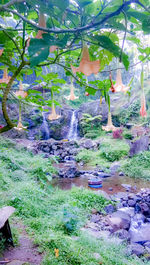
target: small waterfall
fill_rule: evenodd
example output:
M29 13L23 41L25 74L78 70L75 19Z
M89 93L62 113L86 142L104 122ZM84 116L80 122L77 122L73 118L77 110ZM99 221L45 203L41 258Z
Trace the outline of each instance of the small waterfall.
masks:
M68 139L71 140L76 140L78 137L78 124L77 111L73 111L72 113L70 125L68 136Z
M50 136L49 127L45 116L45 112L42 112L43 121L41 126L42 138L44 140L46 140L50 138Z

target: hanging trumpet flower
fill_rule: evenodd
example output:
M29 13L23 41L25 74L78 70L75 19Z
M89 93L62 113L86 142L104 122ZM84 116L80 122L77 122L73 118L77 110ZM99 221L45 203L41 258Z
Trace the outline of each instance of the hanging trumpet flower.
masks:
M116 84L114 85L114 89L115 91L113 92L127 92L129 90L130 86L125 86L122 81L121 69L117 69L117 71Z
M141 102L140 115L143 117L147 117L146 106L146 102L144 90L144 73L142 69L141 76L141 87L142 89Z
M46 28L46 21L45 16L41 11L39 14L39 18L38 25L41 27ZM40 39L44 38L43 37L43 34L45 34L47 33L42 30L38 30L38 32L35 38ZM58 47L59 46L52 45L49 50L50 53L54 52ZM29 47L30 43L30 37L27 41L27 47Z
M0 50L0 57L2 54L4 49L2 47Z
M79 67L75 67L71 65L72 70L74 74L77 72L81 72L87 76L91 75L92 74L98 74L98 73L100 69L100 60L94 61L90 61L89 53L87 45L83 45L82 54L82 59L81 59Z
M114 86L112 79L111 70L110 72L109 77L111 84L111 88L110 89L113 93L116 92Z
M39 19L38 23L40 27L46 28L46 22L44 14L40 12L39 15ZM38 30L38 32L35 38L40 39L44 38L43 37L42 34L45 33L44 31L40 30Z
M110 111L109 109L108 116L108 121L106 126L102 126L102 129L108 132L109 131L115 131L117 128L113 125L112 120L112 116Z
M21 112L21 102L19 98L19 121L17 127L14 128L18 130L26 129L28 127L24 127L22 123ZM26 93L28 92L23 91L23 88L22 81L20 81L19 90L20 91L18 91L14 94L18 97L21 96L19 97L26 98L28 94Z
M54 102L53 96L53 92L51 89L52 106L52 110L51 114L48 115L48 119L51 120L55 120L60 118L61 116L57 114L56 113Z
M4 83L8 84L9 81L11 77L9 76L8 76L7 72L7 68L5 68L4 71L2 79L0 79L0 83Z
M70 95L65 98L68 100L72 100L73 101L79 98L80 97L75 96L74 92L75 88L74 87L72 78L71 77L71 82L70 91Z

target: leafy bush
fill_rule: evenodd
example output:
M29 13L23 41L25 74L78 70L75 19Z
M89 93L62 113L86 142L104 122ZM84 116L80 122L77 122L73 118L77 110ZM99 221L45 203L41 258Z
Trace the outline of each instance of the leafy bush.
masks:
M119 120L121 124L126 126L127 122L128 123L134 119L138 117L139 117L140 104L140 100L137 100L135 101L129 105L129 107L125 110L126 109L122 109L122 110L119 114Z
M63 215L63 222L64 228L67 234L70 234L76 231L77 229L78 219L77 215L74 214L66 208L64 208Z
M86 139L87 138L95 139L103 135L105 135L105 133L102 129L101 124L100 122L102 117L100 116L102 115L95 116L93 117L89 114L85 113L80 121L80 125L82 133Z
M76 159L77 162L84 161L82 162L87 163L91 160L91 156L93 153L93 151L85 149L82 150L77 154Z
M123 138L124 138L128 140L132 140L133 138L133 137L132 133L128 130L124 130L123 133Z
M144 152L134 156L131 158L123 162L125 163L122 166L122 171L128 176L136 178L142 178L150 180L150 152L148 151L146 151Z
M104 158L110 162L118 161L119 160L125 156L127 156L129 151L129 145L125 142L123 140L117 139L112 139L114 140L110 140L102 142L101 146L100 147L100 156L104 157Z

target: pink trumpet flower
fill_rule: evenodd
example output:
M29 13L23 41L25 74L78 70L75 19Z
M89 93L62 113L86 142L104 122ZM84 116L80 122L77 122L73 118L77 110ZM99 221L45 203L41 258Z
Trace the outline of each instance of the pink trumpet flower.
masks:
M44 14L40 12L39 15L39 19L38 23L40 27L42 27L46 28L46 22ZM40 39L44 38L43 37L43 34L45 34L47 33L42 30L38 30L38 32L35 38ZM55 51L58 47L59 46L52 45L49 50L50 52L51 53ZM30 37L27 41L27 47L29 47L30 41Z
M109 131L115 131L117 128L113 125L112 120L111 112L108 112L108 121L106 126L102 126L102 129L108 132Z
M57 114L56 113L54 103L52 103L52 111L50 115L49 113L48 119L52 121L53 120L59 119L61 116Z
M72 70L74 74L77 72L81 72L87 76L91 75L92 74L98 74L98 73L100 69L100 60L94 61L90 61L89 53L87 45L84 45L82 51L82 59L81 59L79 67L75 67L71 65Z
M12 77L8 76L7 72L7 68L5 68L4 71L2 79L0 79L0 83L4 83L8 84L8 83L11 78Z
M24 91L23 90L22 80L21 82L20 80L19 89L15 94L17 96L21 96L22 98L26 98L28 95L28 93Z
M4 50L3 48L1 49L0 50L0 56L1 56Z
M130 87L129 86L125 86L122 81L121 69L118 69L117 71L116 84L115 83L114 88L115 92L127 92L128 91Z
M147 117L146 106L146 101L144 91L143 92L141 96L141 102L140 115L143 117Z

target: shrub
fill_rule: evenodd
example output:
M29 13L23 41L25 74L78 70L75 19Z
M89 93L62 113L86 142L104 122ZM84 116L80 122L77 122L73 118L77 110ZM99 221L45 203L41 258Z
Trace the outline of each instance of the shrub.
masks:
M132 140L133 138L133 137L132 133L128 130L124 130L123 133L123 138L124 138L128 140Z
M137 155L136 155L129 159L123 162L125 163L122 166L122 171L128 176L136 178L142 178L150 180L150 152L148 151L146 151L141 153Z
M88 163L91 159L92 151L90 150L84 149L82 150L77 154L76 159L77 162L83 161L84 163Z
M110 162L113 162L119 160L125 156L127 156L129 151L129 145L125 142L123 140L117 139L112 139L114 140L109 140L107 143L106 140L101 144L100 149L100 156L104 157L104 158Z
M77 229L78 221L79 223L77 215L74 214L66 208L64 208L63 215L63 221L64 229L67 234L70 234L76 231Z

